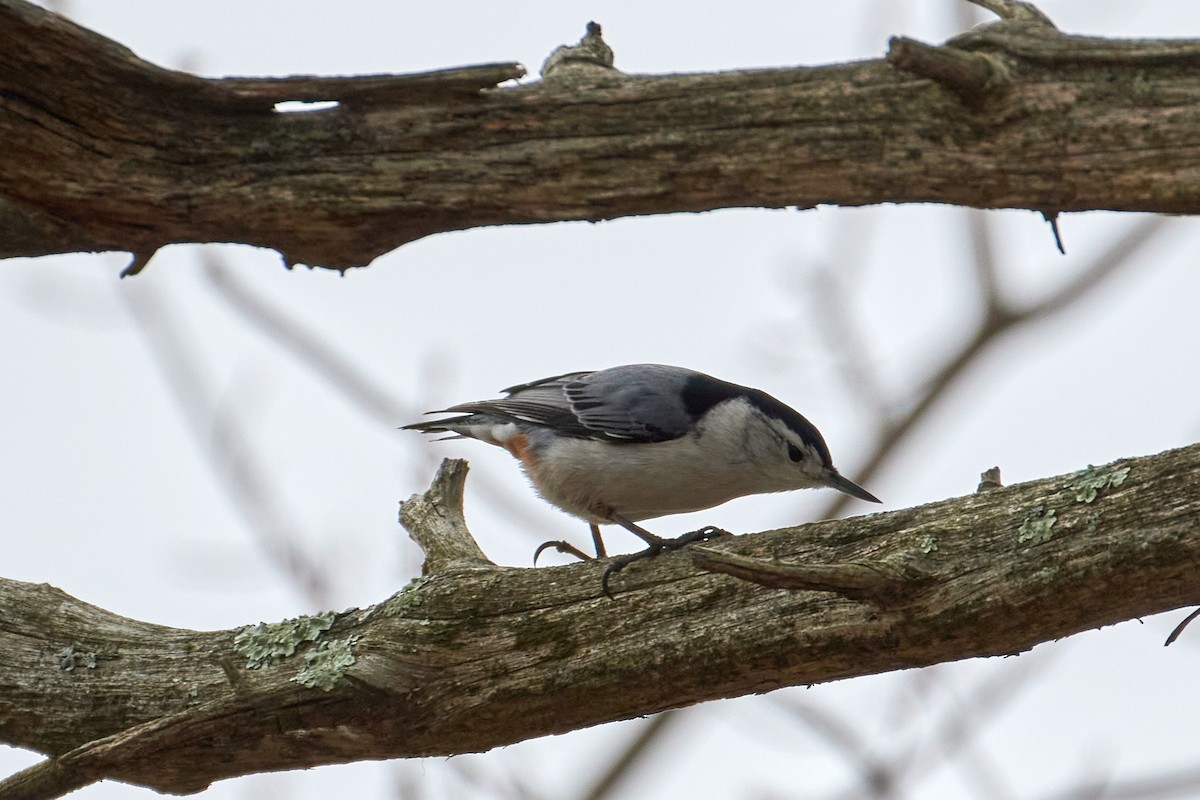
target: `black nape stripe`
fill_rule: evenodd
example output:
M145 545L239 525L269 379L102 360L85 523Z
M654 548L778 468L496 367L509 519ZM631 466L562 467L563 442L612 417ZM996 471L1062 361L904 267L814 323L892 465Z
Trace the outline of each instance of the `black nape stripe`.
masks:
M686 412L693 421L700 418L718 404L739 397L745 397L748 402L767 416L781 421L797 434L805 443L816 448L826 466L832 463L826 444L816 427L804 417L789 406L763 391L727 382L705 375L695 375L688 378L683 387L682 396Z
M742 396L747 392L746 388L708 376L696 374L687 378L682 389L682 398L686 412L693 421L701 417L719 403Z

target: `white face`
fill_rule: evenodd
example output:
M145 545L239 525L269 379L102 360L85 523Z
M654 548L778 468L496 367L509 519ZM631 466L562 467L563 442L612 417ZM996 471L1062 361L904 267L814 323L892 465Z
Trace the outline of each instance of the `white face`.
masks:
M818 449L806 443L799 435L780 420L764 415L745 401L733 401L714 408L705 418L698 430L698 444L714 464L722 465L722 483L735 487L738 495L786 491L824 485L827 472Z
M759 435L746 443L754 454L765 477L778 486L773 491L807 488L824 483L823 477L828 473L818 449L805 441L781 421L763 417L768 424L760 428L748 425L750 431L759 430Z

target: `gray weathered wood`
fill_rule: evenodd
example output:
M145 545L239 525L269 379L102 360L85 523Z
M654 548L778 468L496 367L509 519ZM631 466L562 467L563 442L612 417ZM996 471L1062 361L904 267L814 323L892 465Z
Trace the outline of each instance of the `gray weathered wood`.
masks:
M1064 36L1046 25L1014 21L971 32L948 43L942 59L908 40L896 40L891 58L817 67L688 75L630 76L611 69L557 70L544 81L493 88L524 73L517 64L486 65L423 75L349 78L204 79L144 63L126 49L22 0L0 0L0 140L6 144L0 179L0 258L84 250L130 250L142 266L159 246L175 242L239 242L277 249L287 261L347 269L432 233L489 225L584 220L734 207L799 207L926 202L1053 212L1104 209L1190 214L1200 210L1200 129L1193 110L1200 107L1200 43L1190 41L1123 41ZM275 101L339 100L334 110L274 114ZM987 83L986 92L963 92L964 83ZM912 54L925 50L924 73Z

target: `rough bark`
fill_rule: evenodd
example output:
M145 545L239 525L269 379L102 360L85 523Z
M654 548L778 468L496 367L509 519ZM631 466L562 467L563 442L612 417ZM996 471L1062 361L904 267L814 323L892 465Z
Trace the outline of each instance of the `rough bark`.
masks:
M601 562L534 569L499 568L484 560L463 525L460 506L466 464L447 461L430 492L406 502L401 516L415 539L432 554L426 575L375 607L238 630L199 632L160 627L120 617L47 586L0 579L0 740L56 757L0 783L0 798L43 798L107 776L182 794L235 775L357 760L461 753L716 699L974 657L1017 653L1041 642L1200 601L1200 449L1199 445L915 508L733 538L640 562L614 577L615 601L600 596ZM807 572L832 592L768 588L696 567L726 568L720 553L739 555L734 573L757 561L762 574ZM883 585L863 576L886 574Z
M348 78L204 79L150 65L118 45L22 0L0 0L0 136L5 152L0 178L0 258L84 250L130 250L139 269L160 245L177 242L239 242L277 249L287 262L350 268L431 233L488 225L585 220L745 206L776 207L922 202L1059 211L1102 209L1195 213L1200 207L1200 124L1200 42L1115 40L1064 36L1034 15L1011 14L1007 22L969 32L939 48L897 38L887 59L818 67L690 75L630 76L583 57L534 84L494 87L524 73L517 64L488 65L425 75ZM338 108L304 113L276 114L275 102L337 100Z

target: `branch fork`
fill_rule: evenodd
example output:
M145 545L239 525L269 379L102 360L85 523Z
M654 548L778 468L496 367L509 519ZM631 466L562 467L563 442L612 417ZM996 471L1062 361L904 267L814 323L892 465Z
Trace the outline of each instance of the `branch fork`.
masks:
M763 586L779 589L833 592L849 599L872 602L883 609L908 604L919 591L932 583L934 576L926 559L914 554L891 558L852 561L834 564L809 563L804 564L740 555L708 547L695 547L690 550L694 565L707 571L725 574Z

